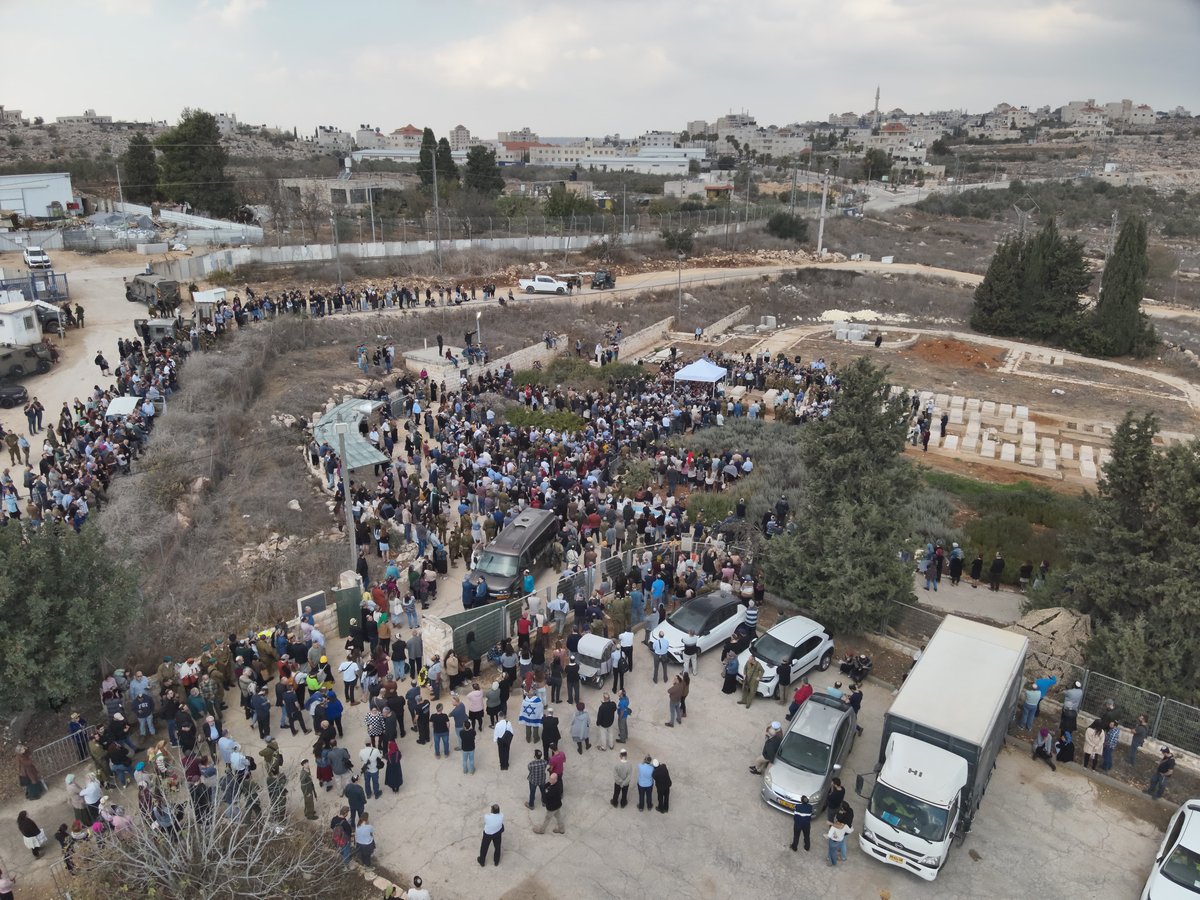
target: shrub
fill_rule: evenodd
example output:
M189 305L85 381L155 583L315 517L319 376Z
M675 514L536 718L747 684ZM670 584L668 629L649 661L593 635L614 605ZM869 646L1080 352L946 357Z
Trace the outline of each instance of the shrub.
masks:
M551 429L557 431L579 431L584 428L585 420L576 414L566 411L553 411L535 410L530 407L519 405L507 411L504 416L509 423L518 427L535 427L541 429Z
M801 244L808 239L808 225L806 220L786 212L777 212L770 217L765 225L768 233L775 237L794 241Z

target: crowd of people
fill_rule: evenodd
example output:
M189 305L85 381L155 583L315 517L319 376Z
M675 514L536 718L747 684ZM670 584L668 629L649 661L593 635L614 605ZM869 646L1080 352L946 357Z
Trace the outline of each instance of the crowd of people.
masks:
M93 510L98 510L107 500L107 491L114 476L130 473L130 464L144 452L162 404L179 389L179 371L189 352L187 344L170 339L151 341L118 339L116 351L117 364L114 369L100 350L95 360L102 376L115 378L106 389L97 384L83 397L64 404L54 420L35 396L24 408L28 435L0 428L0 435L9 453L9 466L0 471L0 498L3 508L3 521L19 520L36 529L45 522L63 523L79 531ZM109 415L110 403L121 397L134 397L138 401L128 414Z

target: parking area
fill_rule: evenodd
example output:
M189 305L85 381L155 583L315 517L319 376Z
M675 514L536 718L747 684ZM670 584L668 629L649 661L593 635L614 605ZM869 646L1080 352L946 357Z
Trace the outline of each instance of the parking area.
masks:
M1054 773L1015 748L1004 749L972 832L933 884L868 859L851 839L848 864L830 868L815 823L812 853L790 852L791 818L766 806L759 797L760 780L746 771L761 749L763 729L786 710L781 704L760 699L748 710L722 691L716 651L705 656L688 698L688 717L681 726L667 729L666 685L652 683L649 651L638 644L634 672L625 677L633 708L628 747L633 763L648 753L668 765L674 782L669 813L638 812L634 803L622 810L609 806L616 753L569 748L564 783L565 835L532 833L543 815L526 810L526 767L533 749L518 726L510 771L500 773L489 731L481 738L475 776L463 775L457 756L435 761L430 746L416 746L412 733L403 742L405 782L401 792L368 805L378 836L380 862L397 873L421 874L436 896L572 897L589 898L632 897L649 890L657 898L780 897L795 895L874 899L886 888L894 899L1089 895L1116 898L1137 896L1160 837L1166 813L1145 800L1114 791L1066 770ZM861 723L866 731L855 744L843 775L859 823L864 802L853 794L854 774L871 770L877 757L879 728L891 695L877 684L866 685ZM502 865L480 869L477 863L483 811L495 801L507 816ZM361 747L362 725L348 714L347 747ZM593 714L603 692L584 686L582 697ZM818 691L835 680L836 667L811 679ZM332 815L335 797L321 792L321 817ZM285 733L280 743L298 756L301 744ZM566 734L571 711L562 702L556 708Z

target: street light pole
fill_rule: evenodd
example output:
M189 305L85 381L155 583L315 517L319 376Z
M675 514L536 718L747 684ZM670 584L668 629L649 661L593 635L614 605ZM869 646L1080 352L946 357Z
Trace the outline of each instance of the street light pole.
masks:
M338 438L339 446L339 456L343 485L343 501L347 532L349 537L351 565L349 570L357 572L357 564L358 554L356 542L355 526L350 491L350 475L346 447L346 437L349 431L349 423L337 422L334 426L334 431Z
M684 253L680 251L677 255L677 278L678 300L678 315L677 328L682 319L682 283L681 278L682 262L684 259Z
M819 226L818 235L818 242L817 251L818 259L822 259L824 250L823 245L823 235L825 223L826 207L828 188L829 184L828 173L827 169L823 176Z
M477 322L476 335L476 340L479 346L479 348L482 352L481 318L482 312L477 310L476 317Z
M337 267L339 288L342 284L342 272L340 264L340 247L337 230L336 215L331 213L330 218L335 250L335 256Z

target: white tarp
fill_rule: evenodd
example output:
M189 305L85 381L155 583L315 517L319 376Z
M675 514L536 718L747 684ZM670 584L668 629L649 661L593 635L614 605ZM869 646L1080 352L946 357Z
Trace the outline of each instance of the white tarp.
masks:
M727 369L719 366L706 359L702 358L684 367L675 373L674 380L679 381L687 381L714 384L727 375Z

